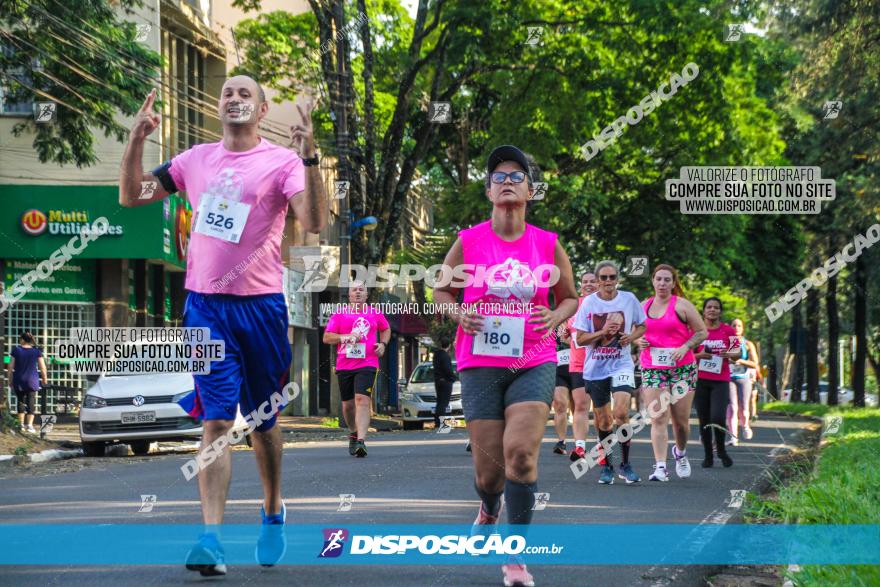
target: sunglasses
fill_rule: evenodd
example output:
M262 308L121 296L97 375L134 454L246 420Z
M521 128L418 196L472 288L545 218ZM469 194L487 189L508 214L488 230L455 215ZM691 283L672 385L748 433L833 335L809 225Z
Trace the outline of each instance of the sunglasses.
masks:
M508 178L510 178L511 182L515 184L522 183L526 178L526 173L521 171L515 171L510 173L500 172L493 172L491 175L491 181L496 184L502 184Z
M617 274L613 274L615 275L602 275L598 276L601 281L613 281L617 279Z

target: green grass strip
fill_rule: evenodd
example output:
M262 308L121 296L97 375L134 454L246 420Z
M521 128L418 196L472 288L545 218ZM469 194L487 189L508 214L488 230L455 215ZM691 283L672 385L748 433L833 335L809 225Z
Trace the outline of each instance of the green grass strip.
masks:
M838 431L824 435L826 444L816 464L794 483L776 488L778 493L775 497L751 499L746 513L759 521L804 524L880 524L880 409L808 404L790 404L778 402L764 405L764 410L823 417L827 427L834 417L843 417ZM880 566L866 565L805 565L800 572L786 575L797 585L812 586L859 586L880 585Z

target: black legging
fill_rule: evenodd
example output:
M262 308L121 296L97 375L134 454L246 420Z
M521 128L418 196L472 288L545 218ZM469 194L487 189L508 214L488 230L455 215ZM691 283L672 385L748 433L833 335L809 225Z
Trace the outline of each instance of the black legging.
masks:
M445 416L446 409L450 402L453 384L449 381L441 380L439 381L435 381L435 387L437 399L435 408L434 417L435 425L439 427L441 419Z
M708 457L712 455L712 447L713 431L717 453L725 454L726 418L726 412L730 400L729 381L698 379L694 402L698 415L701 441ZM707 427L707 424L714 424L714 427Z

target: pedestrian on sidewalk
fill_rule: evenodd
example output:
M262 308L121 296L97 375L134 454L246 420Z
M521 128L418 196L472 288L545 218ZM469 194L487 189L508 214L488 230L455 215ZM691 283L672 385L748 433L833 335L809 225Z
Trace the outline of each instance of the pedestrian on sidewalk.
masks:
M453 368L451 358L448 352L449 340L445 338L441 338L438 342L438 347L434 348L432 361L433 367L436 401L434 413L434 417L435 429L439 429L441 425L441 421L445 415L450 402L454 382L457 380L457 376Z
M17 399L17 413L21 429L30 433L37 433L33 425L37 393L40 389L40 384L47 385L47 371L42 351L36 345L34 337L28 330L20 332L19 345L13 348L7 371L7 379L10 383L11 388Z

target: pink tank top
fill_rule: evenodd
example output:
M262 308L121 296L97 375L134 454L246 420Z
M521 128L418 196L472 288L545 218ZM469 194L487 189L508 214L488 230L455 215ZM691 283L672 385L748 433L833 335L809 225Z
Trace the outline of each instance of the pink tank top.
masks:
M641 368L660 369L672 368L666 365L655 365L652 360L650 351L651 347L673 349L680 347L693 335L693 331L686 324L681 321L675 311L677 296L672 295L665 312L660 318L652 318L650 314L649 309L654 299L653 296L646 300L643 307L647 316L645 338L650 343L650 347L643 349L640 355ZM694 362L695 358L693 352L689 350L680 361L673 366L678 367Z
M506 352L518 356L497 356L473 353L475 336L468 335L459 327L457 331L455 350L458 370L477 367L526 368L549 362L556 363L556 337L549 336L542 340L545 331L535 331L536 324L529 324L530 314L527 308L541 305L549 307L548 295L552 272L555 268L554 257L557 235L528 224L522 236L511 243L497 236L492 229L490 220L459 232L467 275L473 276L472 283L464 287L463 304L478 304L477 311L484 316L511 316L524 320L522 349L515 337L504 347Z

